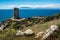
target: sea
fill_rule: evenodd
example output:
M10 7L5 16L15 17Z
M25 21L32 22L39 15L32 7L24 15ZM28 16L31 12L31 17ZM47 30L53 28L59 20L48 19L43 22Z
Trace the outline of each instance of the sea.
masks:
M19 17L24 18L29 18L34 17L37 16L35 17L40 16L49 16L60 13L60 9L19 9ZM0 22L1 22L13 17L14 15L14 9L0 9Z

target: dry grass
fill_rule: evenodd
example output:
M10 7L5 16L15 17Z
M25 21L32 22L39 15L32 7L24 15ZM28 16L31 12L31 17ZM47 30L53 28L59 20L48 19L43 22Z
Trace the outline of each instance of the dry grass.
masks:
M33 38L35 37L35 35L34 36L16 36L14 35L16 33L17 30L14 29L8 29L4 31L3 34L2 33L0 33L0 38L1 40L41 40L41 38L38 38L38 39ZM27 29L32 29L35 32L36 35L39 32L43 31L44 32L46 29L48 29L51 25L58 24L60 23L60 19L59 20L56 20L57 19L53 20L53 21L45 22L46 23L40 24L40 23L36 24L32 26L29 26L29 27L25 27L23 29L19 29L24 32L25 30L27 30ZM2 35L5 35L5 36L2 36ZM2 35L1 35L2 34Z
M32 29L35 33L36 34L39 32L44 31L50 27L52 25L60 23L60 18L59 20L55 20L51 21L41 24L39 24L39 23L31 27L26 27L23 29L21 30L24 31L28 29ZM35 39L34 39L35 35L33 36L28 37L24 36L20 37L15 37L15 39L14 40L41 40L41 38ZM58 40L60 39L55 39Z

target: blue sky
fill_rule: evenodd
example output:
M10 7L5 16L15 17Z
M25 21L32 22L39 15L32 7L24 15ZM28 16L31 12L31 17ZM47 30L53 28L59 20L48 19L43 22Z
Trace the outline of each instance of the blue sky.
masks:
M0 0L0 9L10 9L15 7L22 8L20 7L25 7L38 8L60 8L60 0Z

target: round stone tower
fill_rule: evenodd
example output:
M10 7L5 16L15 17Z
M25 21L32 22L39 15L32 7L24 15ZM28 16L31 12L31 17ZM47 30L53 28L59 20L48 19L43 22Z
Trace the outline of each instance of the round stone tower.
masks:
M15 6L14 11L14 19L19 19L19 8L16 8Z

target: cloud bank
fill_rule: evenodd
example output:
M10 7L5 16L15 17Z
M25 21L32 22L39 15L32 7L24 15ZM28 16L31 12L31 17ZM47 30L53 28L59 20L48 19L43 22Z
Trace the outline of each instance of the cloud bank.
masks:
M35 8L60 8L60 4L48 4L40 5L42 4L38 5L21 5L23 4L19 5L15 5L11 4L12 5L8 5L0 7L2 9L11 9L15 7L22 8L22 7L25 8L23 7Z

